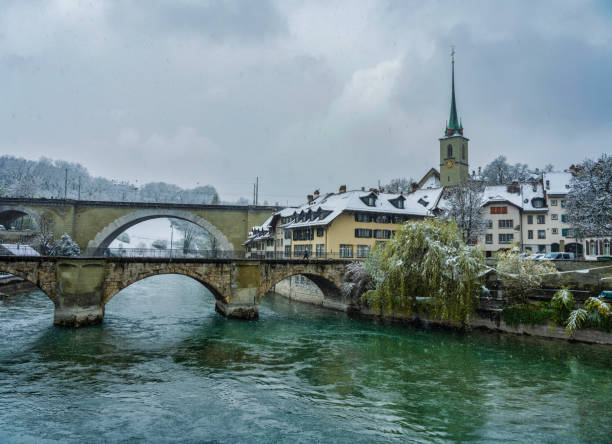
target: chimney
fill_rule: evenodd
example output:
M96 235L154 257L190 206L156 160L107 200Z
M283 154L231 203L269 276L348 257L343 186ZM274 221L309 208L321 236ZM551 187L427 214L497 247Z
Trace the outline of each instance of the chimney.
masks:
M313 195L307 195L307 201L309 204L312 203L313 199L314 201Z
M546 180L546 189L549 190L550 190L550 180Z
M319 197L320 193L318 189L314 191L314 197L315 199Z
M345 193L346 191L346 185L341 185L339 188L339 194Z
M365 191L365 186L362 186L361 189L361 191Z

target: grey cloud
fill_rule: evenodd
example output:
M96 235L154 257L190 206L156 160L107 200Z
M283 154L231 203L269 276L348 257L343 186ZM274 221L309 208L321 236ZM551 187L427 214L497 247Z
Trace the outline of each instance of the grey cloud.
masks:
M213 40L240 40L246 43L253 40L258 41L285 33L287 30L285 21L273 3L267 0L255 1L245 1L233 0L211 1L175 0L170 2L162 0L142 0L130 2L124 2L112 5L111 21L128 27L133 31L147 30L181 34L190 33L197 33Z
M68 9L58 10L54 2L1 4L0 74L3 99L0 103L0 152L32 158L44 156L82 162L94 174L120 179L171 182L190 187L197 182L215 184L224 200L250 195L252 179L259 174L264 200L297 202L312 189L333 190L341 183L356 187L401 176L417 177L438 163L438 141L449 112L450 82L449 45L457 45L457 93L459 112L471 140L470 159L474 168L504 153L510 161L540 165L552 162L559 168L608 150L603 137L611 131L608 109L612 94L608 79L612 77L612 17L591 4L514 2L500 6L498 2L437 3L405 2L179 2L100 2L64 3Z

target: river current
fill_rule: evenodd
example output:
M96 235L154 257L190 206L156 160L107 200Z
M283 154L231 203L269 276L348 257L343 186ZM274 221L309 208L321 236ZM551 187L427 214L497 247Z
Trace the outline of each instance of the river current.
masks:
M53 304L40 291L0 298L0 442L351 442L612 442L612 348L568 343L507 335L421 330L399 325L380 324L292 301L273 294L265 296L258 321L227 320L214 312L214 298L201 284L182 276L156 276L129 286L108 303L103 325L76 330L52 326Z

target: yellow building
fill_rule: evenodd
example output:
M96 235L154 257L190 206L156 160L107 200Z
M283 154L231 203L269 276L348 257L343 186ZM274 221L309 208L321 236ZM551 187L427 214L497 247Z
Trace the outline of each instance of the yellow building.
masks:
M305 258L333 258L362 259L367 257L371 248L380 242L385 242L393 237L396 231L408 220L419 219L432 215L432 211L437 205L442 189L419 190L406 194L385 193L374 190L367 191L363 190L346 191L346 187L340 187L339 192L320 195L316 192L308 198L308 202L300 207L284 209L271 219L268 228L271 233L277 233L280 227L283 231L284 242L282 246L277 241L276 255L280 257ZM262 240L260 229L258 238ZM247 244L255 243L247 240Z

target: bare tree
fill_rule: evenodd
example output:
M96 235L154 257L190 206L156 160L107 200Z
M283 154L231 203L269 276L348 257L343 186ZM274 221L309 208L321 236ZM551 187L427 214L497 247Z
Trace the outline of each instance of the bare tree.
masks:
M411 192L416 183L413 178L396 178L391 180L389 184L385 185L384 186L385 191L392 193Z
M35 245L41 255L52 255L55 245L56 240L52 228L52 221L50 216L44 213L39 220L39 230L37 234L34 239Z
M455 221L464 241L472 244L476 236L483 233L485 229L485 221L481 209L483 204L482 187L480 183L473 181L470 181L451 188L446 191L449 195L445 198L447 207L442 217L451 219Z

